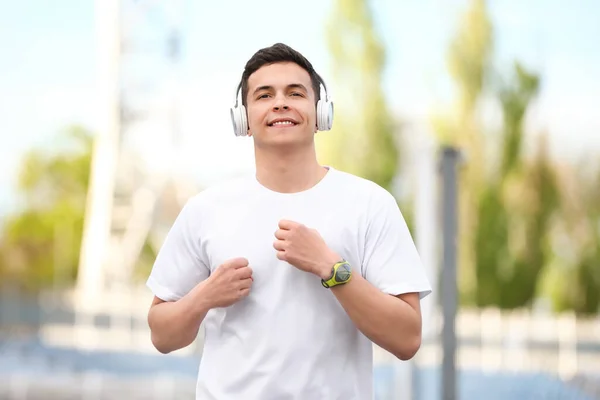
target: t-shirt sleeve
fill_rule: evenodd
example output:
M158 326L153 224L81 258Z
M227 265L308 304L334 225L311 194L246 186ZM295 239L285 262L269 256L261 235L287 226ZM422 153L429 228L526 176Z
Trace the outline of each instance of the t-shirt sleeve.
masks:
M421 299L431 293L431 287L415 245L403 216L394 197L386 191L383 195L377 196L377 200L372 202L372 211L369 219L366 234L363 264L363 274L368 281L385 293L393 295L415 292L419 293Z
M158 253L150 275L146 283L155 296L165 301L176 301L183 297L194 287L209 276L210 270L203 261L201 254L201 246L199 228L202 219L199 207L193 200L188 201L179 214L168 233Z

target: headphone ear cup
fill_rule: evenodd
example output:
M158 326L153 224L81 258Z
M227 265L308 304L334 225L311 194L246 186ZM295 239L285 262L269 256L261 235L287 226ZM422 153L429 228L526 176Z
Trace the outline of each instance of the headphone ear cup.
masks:
M317 104L317 129L320 131L326 131L331 130L333 122L333 102L321 99Z
M246 109L244 105L240 105L239 109L240 119L240 129L239 136L247 136L249 127L248 126L247 116Z
M231 108L230 113L234 131L235 136L247 136L248 126L245 107L241 104L240 106Z

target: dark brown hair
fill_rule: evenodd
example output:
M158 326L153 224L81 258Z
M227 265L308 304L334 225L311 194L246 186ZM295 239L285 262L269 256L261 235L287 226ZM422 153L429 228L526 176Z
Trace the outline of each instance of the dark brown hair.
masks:
M238 86L238 92L241 86L242 105L246 106L247 102L246 98L248 93L248 80L251 75L263 66L283 62L292 62L298 65L302 68L307 71L310 77L313 90L315 94L316 102L320 97L320 84L325 85L322 79L314 69L312 65L301 53L282 43L277 43L272 46L260 49L250 58L245 67L240 84Z

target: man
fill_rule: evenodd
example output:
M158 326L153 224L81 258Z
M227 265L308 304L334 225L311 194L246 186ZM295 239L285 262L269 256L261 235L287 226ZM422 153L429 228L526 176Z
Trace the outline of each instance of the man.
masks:
M301 54L281 43L258 51L246 64L240 85L242 105L231 110L236 134L253 137L257 173L250 179L239 179L207 189L189 200L177 218L158 255L147 285L156 294L148 315L154 346L164 354L187 346L196 338L201 322L205 323L205 340L197 385L197 399L240 400L296 399L301 400L360 400L372 398L372 341L404 361L413 357L421 345L420 299L431 291L413 242L394 198L386 190L367 180L318 164L313 137L317 131L331 128L332 106L321 92L321 78Z

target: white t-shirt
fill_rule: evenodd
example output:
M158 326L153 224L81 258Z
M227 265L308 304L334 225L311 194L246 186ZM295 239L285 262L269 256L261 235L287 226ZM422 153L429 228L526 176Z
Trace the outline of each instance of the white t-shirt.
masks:
M210 310L204 321L205 339L197 384L197 399L236 400L364 400L373 398L373 344L357 329L331 291L323 287L318 276L304 272L277 258L273 244L280 219L289 219L317 229L328 245L351 264L355 273L360 274L383 292L393 295L419 291L421 299L432 291L410 234L393 196L375 183L330 167L325 177L309 190L290 194L274 192L264 187L254 178L236 180L206 189L189 200L174 223L158 255L147 284L156 296L166 301L175 301L181 298L226 260L237 257L246 257L253 272L254 282L248 297L229 307Z

